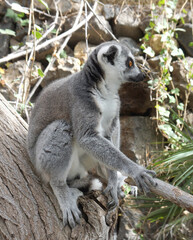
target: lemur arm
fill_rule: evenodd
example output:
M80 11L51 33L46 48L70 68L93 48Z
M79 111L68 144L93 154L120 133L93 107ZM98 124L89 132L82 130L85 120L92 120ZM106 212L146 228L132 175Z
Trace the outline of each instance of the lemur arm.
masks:
M149 184L155 185L153 178L149 174L155 176L155 172L150 170L145 169L144 167L137 164L123 154L118 148L113 145L113 143L108 140L97 132L97 127L100 121L100 113L95 111L96 109L92 110L87 108L87 106L81 106L79 101L79 108L75 108L76 110L73 117L74 121L73 124L74 134L76 135L76 139L80 146L82 148L89 154L95 157L99 162L103 163L106 167L116 171L120 171L123 175L131 177L135 182L140 190L144 192L149 192L149 188L146 182L151 183Z
M155 175L154 171L148 170L141 166L137 164L128 158L120 151L116 148L114 146L112 143L103 137L95 133L92 133L94 134L88 136L84 136L79 139L79 143L82 148L92 155L99 161L106 165L108 168L116 170L127 176L130 176L136 183L140 190L144 192L149 192L149 189L145 181L149 182L150 184L155 185L153 178L149 175L148 174L148 173L154 175Z

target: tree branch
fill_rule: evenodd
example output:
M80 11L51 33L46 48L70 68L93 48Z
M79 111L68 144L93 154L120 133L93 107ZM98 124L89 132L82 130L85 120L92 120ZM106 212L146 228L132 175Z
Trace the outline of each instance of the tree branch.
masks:
M150 185L149 185L151 192L164 198L187 210L192 213L193 213L193 196L190 194L176 187L157 178L154 178L154 179L157 184L156 188ZM135 184L131 178L127 178L126 182L132 185L136 185Z

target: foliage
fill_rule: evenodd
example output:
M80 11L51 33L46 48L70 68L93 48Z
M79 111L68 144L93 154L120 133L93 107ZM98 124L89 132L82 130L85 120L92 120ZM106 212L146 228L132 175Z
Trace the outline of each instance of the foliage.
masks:
M176 14L177 0L172 1L162 0L158 2L159 8L152 4L151 14L151 18L150 23L148 28L146 28L146 33L143 39L144 42L141 47L146 54L151 57L155 56L155 52L150 45L151 40L155 37L156 33L160 38L162 49L159 56L160 62L160 72L158 76L154 79L152 79L148 82L151 89L156 91L155 97L156 105L156 117L158 124L158 128L171 144L171 148L177 148L179 144L182 144L185 140L182 135L181 135L176 131L176 127L183 129L183 123L179 118L185 119L186 115L187 105L189 94L193 87L193 76L189 74L190 70L188 65L185 59L184 54L181 48L179 48L176 42L175 37L177 38L177 32L184 30L177 27L178 21L184 22L184 18L180 17L180 13ZM172 62L177 59L180 60L184 65L184 67L187 71L187 75L186 79L187 83L186 97L185 102L182 102L180 98L180 90L176 88L172 78L172 70L173 72ZM177 117L173 115L171 110L172 108L176 109L177 113ZM174 121L173 122L171 127L170 121Z
M25 13L21 12L22 13L14 13L16 12L11 9L7 9L6 15L5 16L10 18L14 20L12 21L16 22L14 23L19 22L24 28L24 26L28 26L29 21L26 17Z
M154 161L154 166L159 178L169 181L170 183L179 187L183 190L192 194L193 194L193 128L188 125L185 120L186 116L188 99L190 92L193 88L193 75L190 68L186 62L184 54L181 48L178 47L175 40L178 36L176 32L184 30L178 28L177 25L180 21L184 24L184 20L181 16L179 11L177 14L177 0L172 1L160 0L158 4L159 8L152 4L150 24L143 39L142 50L150 57L154 57L155 53L150 44L151 39L157 34L159 34L161 41L162 49L159 54L159 60L160 72L155 79L151 79L149 82L149 87L155 92L156 112L156 118L159 130L167 140L167 144L165 149L159 158ZM148 198L140 197L146 202L139 207L150 208L150 212L147 216L145 220L160 226L160 227L157 231L156 239L166 239L166 237L173 239L174 235L179 237L181 240L180 232L186 223L187 224L193 220L193 215L174 204L166 200L159 197L146 199ZM187 72L186 79L187 83L186 92L186 98L184 102L180 99L180 90L176 88L172 78L172 73L173 69L172 64L173 60L178 60L182 62ZM187 13L184 9L179 10Z
M188 228L188 223L193 222L193 214L192 214L167 200L159 197L149 198L145 198L142 197L140 198L146 202L137 207L150 208L150 212L144 220L152 223L156 223L159 228L157 228L156 239L166 239L167 236L170 239L175 236L179 236L179 240L180 238L181 232L186 224L186 231ZM190 140L188 144L187 144L181 149L171 151L165 151L159 158L155 160L154 165L159 177L165 180L167 179L170 183L179 187L183 190L193 195L193 140ZM192 132L192 129L189 130Z

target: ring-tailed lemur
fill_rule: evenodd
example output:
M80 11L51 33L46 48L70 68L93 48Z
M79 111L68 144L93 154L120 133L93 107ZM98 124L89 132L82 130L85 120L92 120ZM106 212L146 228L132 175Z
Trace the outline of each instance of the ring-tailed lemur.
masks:
M109 206L114 207L118 204L117 189L118 182L117 171L121 172L124 176L130 176L141 190L145 192L149 192L148 183L155 185L155 182L150 174L156 176L154 171L148 170L132 161L119 150L120 140L120 132L119 115L120 103L118 91L122 83L132 81L137 82L143 80L143 75L135 64L134 58L128 48L116 42L108 42L100 45L92 52L82 70L78 73L51 83L39 96L32 112L29 126L28 143L28 151L32 162L43 179L49 182L58 201L63 214L63 221L66 226L67 222L73 228L80 219L81 213L77 206L77 199L82 193L76 188L72 187L74 182L80 182L86 178L88 169L95 168L99 164L101 169L106 169L107 175L107 186L104 192L109 196ZM70 188L68 182L72 183Z

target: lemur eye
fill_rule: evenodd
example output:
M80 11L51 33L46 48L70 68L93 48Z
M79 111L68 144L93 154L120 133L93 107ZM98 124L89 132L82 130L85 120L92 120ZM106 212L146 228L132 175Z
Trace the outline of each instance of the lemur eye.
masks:
M134 64L132 59L129 57L128 57L126 61L126 67L128 68L129 66L129 68L133 67L133 63Z

